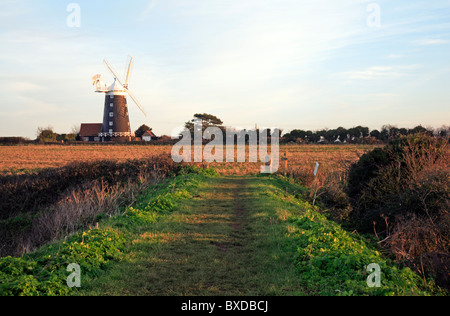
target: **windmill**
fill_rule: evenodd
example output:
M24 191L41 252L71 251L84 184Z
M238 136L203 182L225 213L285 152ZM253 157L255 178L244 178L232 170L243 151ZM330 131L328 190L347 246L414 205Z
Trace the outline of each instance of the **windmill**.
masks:
M134 136L131 131L126 96L128 95L142 112L146 117L147 114L139 102L129 90L128 85L132 68L133 58L129 57L128 65L125 71L125 82L121 78L106 59L104 61L105 66L110 70L114 77L114 82L109 86L104 83L101 75L97 74L92 78L93 84L96 88L96 93L105 93L104 117L101 132L98 136L104 141L108 141L112 140L117 141L130 141L132 136Z

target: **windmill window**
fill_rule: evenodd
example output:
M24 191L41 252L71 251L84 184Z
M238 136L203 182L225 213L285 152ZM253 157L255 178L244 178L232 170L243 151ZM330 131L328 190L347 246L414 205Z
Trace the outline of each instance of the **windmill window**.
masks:
M114 113L112 112L110 112L109 115L111 118L114 117Z
M111 122L113 121L109 122L109 126L113 126L113 122Z
M114 103L110 103L110 107L113 108L114 107Z

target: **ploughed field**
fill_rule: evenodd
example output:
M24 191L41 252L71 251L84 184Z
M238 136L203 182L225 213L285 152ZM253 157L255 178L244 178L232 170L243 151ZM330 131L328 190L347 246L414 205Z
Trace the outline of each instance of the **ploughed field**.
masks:
M30 173L39 171L43 169L61 167L74 162L82 162L102 160L110 160L125 161L131 159L139 159L171 153L172 146L168 145L156 146L150 145L146 146L128 145L87 145L65 146L30 145L32 146L0 146L0 175L11 174ZM362 154L374 148L374 145L281 145L280 150L280 155L286 154L288 158L288 167L290 171L299 169L312 173L315 167L316 162L320 162L322 170L329 170L342 171L349 163L357 161ZM229 175L233 174L242 175L259 173L261 163L214 163L210 164L220 173ZM279 168L282 172L285 166L284 161Z

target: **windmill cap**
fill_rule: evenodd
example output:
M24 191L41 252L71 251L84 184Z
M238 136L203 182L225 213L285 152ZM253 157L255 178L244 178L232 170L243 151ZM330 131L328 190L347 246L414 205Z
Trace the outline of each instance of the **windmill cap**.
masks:
M114 80L114 81L110 87L109 88L110 91L123 91L125 90L123 86L115 79Z
M122 85L116 80L114 80L113 84L110 86L108 88L106 93L108 94L106 95L125 95L126 91Z

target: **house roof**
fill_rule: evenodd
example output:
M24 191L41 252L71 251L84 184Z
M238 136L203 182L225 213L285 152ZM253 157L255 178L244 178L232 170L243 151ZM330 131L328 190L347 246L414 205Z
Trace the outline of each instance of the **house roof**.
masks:
M142 136L148 136L153 137L151 138L157 137L153 132L149 130L150 131L145 132Z
M80 133L79 133L81 137L98 137L99 133L103 132L102 131L102 126L103 124L99 123L101 124L81 124Z

